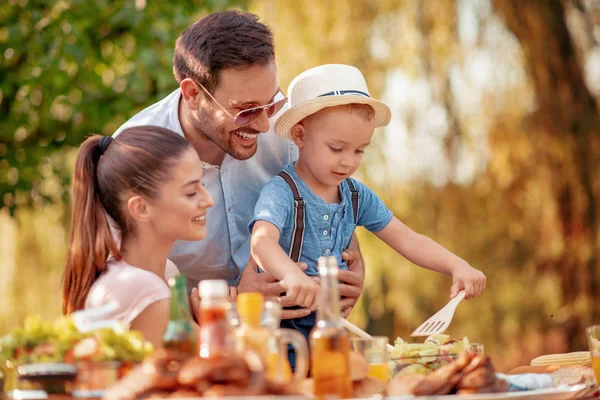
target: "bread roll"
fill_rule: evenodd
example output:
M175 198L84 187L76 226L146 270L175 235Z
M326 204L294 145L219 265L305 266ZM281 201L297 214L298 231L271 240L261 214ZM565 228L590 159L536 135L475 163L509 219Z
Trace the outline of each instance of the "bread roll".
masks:
M371 397L378 394L384 394L386 386L387 385L378 379L370 377L365 377L364 379L357 381L353 381L353 387L354 397Z

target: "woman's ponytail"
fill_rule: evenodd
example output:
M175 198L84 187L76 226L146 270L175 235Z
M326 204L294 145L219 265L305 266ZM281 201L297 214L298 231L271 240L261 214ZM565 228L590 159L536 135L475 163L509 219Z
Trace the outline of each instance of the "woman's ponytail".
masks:
M72 208L72 220L67 259L64 278L63 301L63 313L68 314L84 308L86 297L92 285L104 268L110 254L120 259L119 250L111 233L106 212L100 199L97 180L97 166L104 149L99 148L103 138L97 134L88 138L81 146L78 153L73 177Z

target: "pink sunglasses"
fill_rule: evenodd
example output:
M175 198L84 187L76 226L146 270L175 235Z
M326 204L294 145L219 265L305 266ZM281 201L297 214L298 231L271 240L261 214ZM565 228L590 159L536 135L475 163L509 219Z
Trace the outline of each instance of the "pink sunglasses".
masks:
M235 124L239 126L247 125L258 118L264 110L266 111L268 119L277 114L286 103L287 98L280 89L278 92L284 95L284 98L265 105L251 108L240 111L235 116L228 112L226 108L220 104L202 84L196 82L208 95L225 113L233 119Z

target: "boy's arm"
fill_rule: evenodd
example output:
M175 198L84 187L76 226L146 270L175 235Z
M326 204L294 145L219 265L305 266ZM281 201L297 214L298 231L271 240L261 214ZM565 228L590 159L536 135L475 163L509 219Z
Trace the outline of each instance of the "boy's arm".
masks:
M280 232L277 227L270 222L259 220L254 224L251 239L251 256L260 267L271 274L280 281L285 280L285 286L287 289L287 296L295 300L298 305L304 306L314 310L317 304L319 285L307 276L301 268L292 261L279 245Z
M451 290L451 297L455 296L460 290L465 289L467 299L476 297L485 289L486 279L483 273L471 267L468 263L428 237L415 232L397 219L394 216L386 227L374 234L410 261L424 268L445 274L453 276L453 284Z

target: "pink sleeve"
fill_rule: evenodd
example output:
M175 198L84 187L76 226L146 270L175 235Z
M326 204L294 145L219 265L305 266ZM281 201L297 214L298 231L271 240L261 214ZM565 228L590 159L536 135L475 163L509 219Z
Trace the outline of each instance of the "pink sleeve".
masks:
M125 323L128 326L146 308L154 302L166 299L170 299L171 295L170 289L165 282L152 273L132 267L127 267L106 275L96 282L86 301L86 308L91 308L114 301L118 303L118 309L108 318L113 318Z

